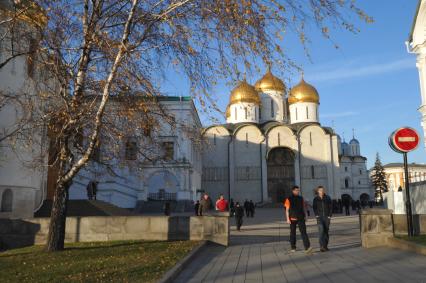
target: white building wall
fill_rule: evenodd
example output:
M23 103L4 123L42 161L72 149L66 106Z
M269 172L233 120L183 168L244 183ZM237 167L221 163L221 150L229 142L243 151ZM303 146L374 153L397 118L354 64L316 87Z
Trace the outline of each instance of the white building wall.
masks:
M423 130L425 146L426 146L426 35L425 31L426 25L426 2L423 0L419 2L420 6L418 10L413 28L411 32L411 37L408 43L408 52L413 53L417 55L416 67L418 68L421 100L420 106L418 110L421 114L421 123Z
M259 121L259 106L253 103L241 102L230 105L230 115L227 119L227 123L258 123Z
M230 148L228 143L231 141L231 137L227 129L221 126L214 126L207 129L203 135L203 140L202 161L203 167L202 184L201 189L210 195L215 200L220 194L224 194L229 199L228 193L231 180L229 178L228 156Z
M287 116L286 109L285 100L283 96L284 94L283 92L270 90L266 90L260 94L261 100L261 106L260 124L269 121L275 121L282 122L286 121Z
M44 194L45 178L47 170L43 167L41 163L35 163L34 159L40 157L45 146L43 137L43 133L33 133L33 147L29 148L18 140L15 144L8 140L0 143L0 204L2 198L3 192L9 188L12 192L12 212L0 212L0 217L32 217L34 210L40 206ZM18 56L0 69L0 92L6 93L10 95L18 95L25 93L30 96L37 96L32 79L28 77L27 72L26 56ZM7 104L0 107L0 132L5 133L9 132L15 128L17 122L25 113L14 104ZM8 54L3 54L3 48L0 52L0 57L4 59L7 58ZM8 44L3 37L1 44ZM25 41L19 43L25 45Z
M234 139L232 143L233 153L234 184L231 188L231 196L236 201L244 201L245 199L252 200L255 202L261 202L263 195L262 189L261 168L261 144L264 140L264 136L256 125L245 125L235 130Z
M289 106L290 116L290 120L291 124L300 123L307 123L311 122L318 123L319 121L319 115L318 111L319 105L315 103L311 102L300 102L292 104Z

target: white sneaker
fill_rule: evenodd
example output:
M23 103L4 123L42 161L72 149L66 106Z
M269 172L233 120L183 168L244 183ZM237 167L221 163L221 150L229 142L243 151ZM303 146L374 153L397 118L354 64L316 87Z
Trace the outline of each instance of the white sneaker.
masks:
M313 252L313 251L312 247L310 247L304 251L306 252L304 253L308 254L312 254Z

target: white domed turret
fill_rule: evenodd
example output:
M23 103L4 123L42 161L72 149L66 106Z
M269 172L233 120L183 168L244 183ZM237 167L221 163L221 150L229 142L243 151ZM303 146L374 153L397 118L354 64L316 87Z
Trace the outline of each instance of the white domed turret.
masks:
M305 82L302 75L300 83L295 86L290 90L290 94L288 99L290 114L290 120L291 124L300 123L306 123L308 122L319 123L319 115L318 111L319 105L319 95L316 89L311 85Z
M227 123L241 123L246 122L259 123L259 107L261 103L260 97L258 93L253 86L249 84L244 80L243 80L232 90L229 103L226 110L226 119Z
M288 121L287 107L285 98L286 92L286 88L282 80L276 77L271 73L269 68L267 72L260 80L258 80L255 85L255 89L259 92L261 99L260 113L259 117L260 123L262 123L273 120L273 121L286 122Z
M344 141L341 143L342 155L346 156L350 156L351 155L351 151L349 145L346 141Z
M353 156L358 156L362 155L360 153L360 144L358 140L354 138L349 142L349 145L352 157Z

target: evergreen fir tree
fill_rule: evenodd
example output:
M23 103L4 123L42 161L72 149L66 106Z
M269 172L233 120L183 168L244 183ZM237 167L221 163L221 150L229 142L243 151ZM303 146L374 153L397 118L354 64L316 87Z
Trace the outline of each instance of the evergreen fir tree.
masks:
M383 193L388 191L385 170L381 162L379 154L377 152L376 157L376 159L374 167L372 169L371 180L373 185L375 189L375 197L376 201L380 203L383 202Z

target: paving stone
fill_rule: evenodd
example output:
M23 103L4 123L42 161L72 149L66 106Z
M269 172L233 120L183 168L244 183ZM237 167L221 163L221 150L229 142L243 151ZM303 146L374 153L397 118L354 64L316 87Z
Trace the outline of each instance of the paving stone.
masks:
M426 257L416 254L384 247L372 249L363 249L360 244L359 221L359 216L337 216L332 219L330 234L330 252L323 253L319 252L318 233L315 220L310 218L307 222L307 230L310 238L311 244L315 251L314 255L307 255L303 252L301 239L298 235L298 251L290 254L289 235L289 227L283 220L283 211L279 209L258 209L255 218L244 219L244 224L242 232L237 232L235 226L231 227L231 245L227 248L215 245L211 245L200 253L193 261L180 275L175 282L263 282L267 283L282 282L296 283L309 282L337 282L351 283L360 282L364 283L375 282L411 282L426 283ZM236 223L231 219L231 224Z

